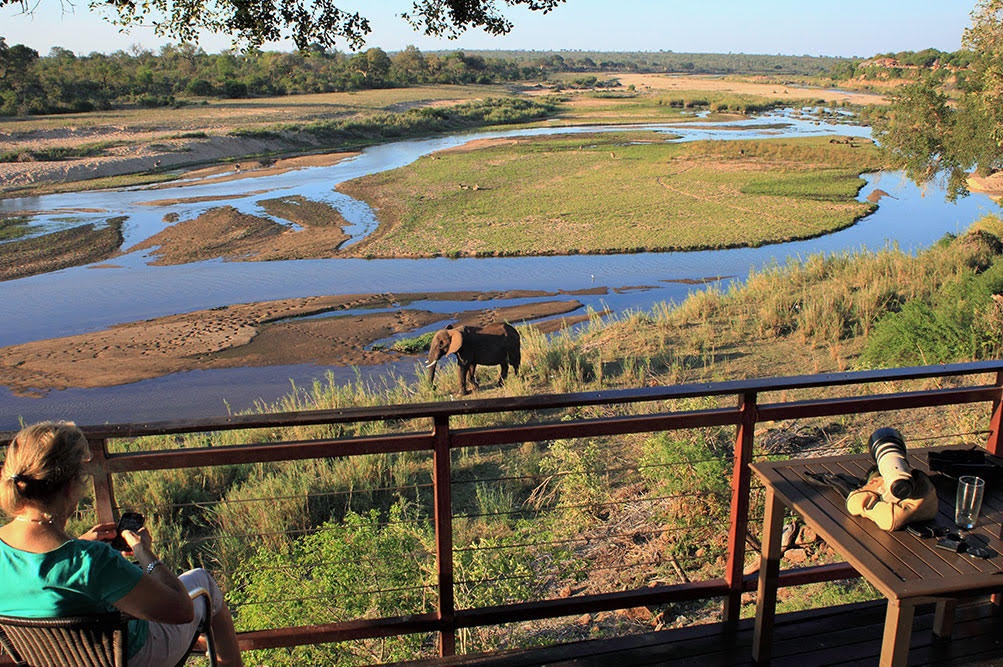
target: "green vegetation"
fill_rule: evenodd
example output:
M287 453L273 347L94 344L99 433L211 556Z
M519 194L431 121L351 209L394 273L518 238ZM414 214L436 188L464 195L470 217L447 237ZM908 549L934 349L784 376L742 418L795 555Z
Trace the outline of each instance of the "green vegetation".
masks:
M998 0L978 0L972 13L972 26L964 32L963 44L970 53L970 60L959 84L960 91L951 100L941 78L928 73L919 77L917 81L900 89L895 96L887 121L876 127L879 143L893 156L911 178L919 184L939 177L946 182L948 199L967 194L968 173L974 171L981 176L991 175L1003 167L1003 143L1000 138L1003 127L1003 88L999 86L1003 54L999 46L1003 37L1003 4Z
M723 576L733 427L630 436L532 442L514 447L478 447L452 453L457 604L463 607L624 589L654 583ZM144 510L169 562L176 566L206 565L218 573L230 595L240 630L429 611L434 606L431 458L426 452L135 473L115 476L119 506ZM925 303L934 315L947 298L962 300L977 315L994 309L996 288L1003 287L1003 222L986 217L966 233L914 256L897 250L814 257L758 272L743 286L698 292L682 303L605 319L594 316L580 330L559 332L548 339L530 326L523 327L523 368L492 394L512 396L842 370L886 363L869 350L889 322ZM898 423L902 415L881 414L777 426L757 435L758 456L799 456L860 447L876 423ZM329 438L424 429L428 424L394 421L115 441L112 451L225 446L239 443ZM331 377L258 410L283 411L440 400L446 397L421 380L339 385ZM268 651L247 658L263 664L352 664L433 654L434 638L417 636ZM617 618L597 615L583 625L574 620L515 627L466 629L459 637L464 652L618 632ZM963 406L910 413L905 436L968 434L984 422L986 412ZM854 581L785 590L779 607L788 610L874 597L874 591ZM555 415L460 415L450 424L457 428L558 419L586 419L650 407L573 407ZM664 608L663 618L713 619L717 602L696 602ZM665 410L704 410L722 406L713 398L673 401ZM974 331L999 345L1000 336L979 315L970 321ZM816 542L804 547L809 565L832 557ZM927 362L905 342L895 363ZM959 345L941 361L969 360L972 349ZM752 515L761 510L761 497L754 491ZM910 321L924 332L919 310ZM821 389L805 392L804 399L825 395Z
M431 341L436 332L429 332L420 336L412 337L406 337L396 340L388 346L373 346L379 349L389 349L398 352L408 354L420 354L429 350Z
M579 92L573 96L569 94L558 94L551 97L562 102L560 121L565 124L624 124L670 122L712 122L721 120L719 114L750 114L778 108L809 106L815 104L815 100L756 96L714 91L674 90L670 93L656 90L648 92ZM710 116L702 118L696 116L693 111L710 111Z
M307 53L260 52L208 54L190 43L163 46L157 54L138 47L109 54L78 55L57 45L45 56L23 45L8 46L0 40L0 69L6 71L5 86L0 86L0 115L75 113L126 106L169 107L202 103L208 98L225 99L394 88L426 84L490 84L553 78L561 85L576 87L617 86L615 80L595 76L604 72L620 72L797 76L817 76L853 61L835 58L732 54L614 53L578 53L574 55L542 52L422 52L412 46L398 52L387 53L376 47L353 55L314 49Z
M298 124L275 125L263 128L234 130L231 135L261 138L275 138L283 134L290 135L305 132L326 142L332 143L386 140L418 135L492 125L522 123L547 117L556 111L556 105L543 101L535 101L518 98L489 98L451 106L415 108L399 113L377 113L365 116Z
M818 56L799 56L766 54L680 53L669 51L649 52L551 51L467 50L467 55L500 58L551 72L623 72L740 75L812 76L825 74L840 63L853 61L845 58ZM439 51L432 55L442 55Z
M27 235L31 232L30 222L30 218L17 216L19 217L0 218L0 241L7 241Z
M424 84L482 84L518 81L540 76L539 69L500 59L466 55L462 51L429 57L412 47L391 55L376 47L359 54L259 52L207 54L191 44L165 45L158 54L140 48L108 54L94 53L84 56L57 46L46 57L23 45L7 47L0 37L0 66L6 70L5 86L0 87L0 115L77 113L123 106L168 107L200 102L208 98L225 99L394 88Z
M440 153L403 168L370 176L339 186L343 191L368 201L381 212L382 228L355 248L355 252L380 256L489 256L494 255L602 253L749 246L815 236L851 225L874 208L853 198L863 183L859 172L881 167L875 150L868 144L841 144L822 139L671 143L663 133L611 133L523 138Z
M890 312L879 321L864 350L863 359L872 365L901 365L919 358L926 364L944 363L959 359L998 358L1003 352L1003 264L995 260L1003 251L998 235L1003 229L1003 224L997 217L986 217L972 230L959 239L948 237L940 245L949 249L963 244L968 251L969 272L961 272L935 292L908 301L896 312Z

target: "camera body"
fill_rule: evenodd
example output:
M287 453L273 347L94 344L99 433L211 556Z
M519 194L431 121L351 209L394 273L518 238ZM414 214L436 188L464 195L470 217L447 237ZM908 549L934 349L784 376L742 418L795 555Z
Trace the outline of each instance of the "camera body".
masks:
M875 430L869 439L868 448L876 464L884 483L885 490L893 497L900 500L911 497L914 492L912 469L907 460L905 443L899 431L893 428L886 427Z

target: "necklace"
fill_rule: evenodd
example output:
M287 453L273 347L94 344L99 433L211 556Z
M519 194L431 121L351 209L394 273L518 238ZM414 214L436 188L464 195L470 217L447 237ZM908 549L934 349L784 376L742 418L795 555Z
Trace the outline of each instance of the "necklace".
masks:
M20 515L16 515L13 520L17 521L39 525L51 525L55 522L51 515L43 515L43 518L36 519L24 517Z

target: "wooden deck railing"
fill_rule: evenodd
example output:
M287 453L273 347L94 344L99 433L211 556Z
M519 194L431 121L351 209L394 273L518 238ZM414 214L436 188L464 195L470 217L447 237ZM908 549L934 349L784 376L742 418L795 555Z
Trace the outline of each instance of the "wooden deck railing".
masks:
M248 650L417 633L438 633L440 654L454 654L456 629L711 598L723 599L723 619L737 621L742 593L756 588L752 576L743 576L750 508L750 472L756 424L765 422L984 402L988 404L986 448L998 452L1003 398L1003 360L948 365L606 391L346 409L248 415L140 424L117 424L82 427L91 442L96 510L100 522L115 519L114 475L127 472L413 451L432 452L438 609L432 613L246 632L239 635L242 648ZM736 428L727 560L723 578L589 595L457 610L454 597L452 509L451 451L468 447L730 425ZM329 440L316 440L132 453L109 453L107 442L116 438L231 430L392 420L429 419L429 431ZM575 406L637 404L710 396L736 398L734 407L478 428L451 428L450 418L460 415L553 410ZM814 400L761 402L762 394L831 387L955 377L960 387L888 393L851 394ZM855 577L856 572L845 563L783 571L780 578L781 587ZM969 384L977 374L994 377L991 384ZM14 433L0 433L0 445L5 445Z

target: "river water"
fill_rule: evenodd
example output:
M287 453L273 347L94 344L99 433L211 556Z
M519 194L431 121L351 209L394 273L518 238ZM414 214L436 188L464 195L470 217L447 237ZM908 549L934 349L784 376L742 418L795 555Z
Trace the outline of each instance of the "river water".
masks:
M343 259L260 262L209 261L176 266L149 266L143 253L134 252L115 259L113 265L77 267L0 284L0 346L99 330L115 324L228 304L310 295L424 291L611 288L607 295L575 298L598 310L644 309L660 301L680 301L694 290L745 278L751 270L811 254L882 248L893 243L908 251L923 249L947 233L962 233L979 215L999 209L987 197L975 194L950 205L935 185L920 189L893 172L865 175L867 183L858 196L863 199L877 187L889 193L875 212L848 229L815 239L754 248L685 252L514 258L386 260ZM722 140L815 135L869 136L869 128L805 119L794 112L780 112L722 126L707 124L521 129L396 142L367 148L359 156L328 167L308 167L281 174L221 183L190 182L184 187L81 192L0 201L0 210L49 211L33 218L39 233L91 220L102 222L113 216L126 216L124 249L162 230L167 212L186 220L216 206L227 205L248 213L267 216L256 202L271 197L299 195L336 206L352 225L347 231L357 239L375 229L376 215L364 204L332 190L340 182L409 164L423 155L483 138L574 132L654 130L678 136L680 141L704 139ZM258 401L270 402L331 372L339 382L360 377L377 381L392 371L406 375L414 372L413 361L386 367L341 368L304 365L185 372L117 387L53 391L40 398L20 397L0 387L0 430L16 428L20 420L73 419L80 423L154 420L217 415L246 408ZM154 200L207 196L226 197L218 201L160 206L141 205ZM428 301L411 306L441 312L468 309L471 305ZM476 303L477 308L515 304L518 300ZM79 209L100 209L102 213L80 213Z

